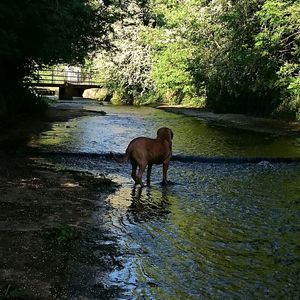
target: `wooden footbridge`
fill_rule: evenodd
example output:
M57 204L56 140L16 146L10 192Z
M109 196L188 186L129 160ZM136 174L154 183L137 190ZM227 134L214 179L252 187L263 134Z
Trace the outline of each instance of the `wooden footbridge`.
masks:
M29 85L37 88L37 92L41 88L45 88L54 87L59 88L59 99L71 99L74 97L81 97L85 89L94 88L101 88L103 85L95 79L95 70L91 70L85 71L78 67L70 67L64 66L62 67L58 67L47 69L41 69L37 70L35 74L35 78L29 82Z

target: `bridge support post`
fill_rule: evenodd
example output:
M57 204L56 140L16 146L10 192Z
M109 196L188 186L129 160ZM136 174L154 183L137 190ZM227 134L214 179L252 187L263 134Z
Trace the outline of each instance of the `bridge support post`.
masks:
M69 84L66 84L66 85L59 87L59 99L62 100L69 100L73 98L74 97L81 97L84 90L82 87L77 87L73 85Z
M59 87L59 100L65 100L66 99L66 95L64 94L66 94L66 90L65 86L61 86L63 87Z

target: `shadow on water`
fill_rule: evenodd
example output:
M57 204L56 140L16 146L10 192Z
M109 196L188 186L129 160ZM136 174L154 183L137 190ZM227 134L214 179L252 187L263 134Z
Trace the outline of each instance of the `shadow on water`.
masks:
M103 285L117 287L124 292L115 299L282 299L299 299L300 263L299 227L300 223L300 188L299 139L279 137L210 127L197 120L150 109L115 108L107 107L107 115L103 117L86 117L74 120L65 127L44 133L35 145L47 152L48 159L53 159L58 166L97 173L101 172L120 184L120 188L108 197L101 210L94 215L95 223L108 234L108 240L116 240L118 252L111 261L113 269L105 278ZM162 176L161 167L153 168L151 187L143 188L135 187L130 178L130 164L119 165L109 159L108 152L123 152L131 138L142 135L155 135L156 129L162 125L171 127L175 133L174 144L175 157L170 166L169 178L174 184L163 187L159 184ZM102 236L94 237L93 244L104 244ZM95 250L94 254L103 257L103 252ZM269 162L260 163L263 158Z

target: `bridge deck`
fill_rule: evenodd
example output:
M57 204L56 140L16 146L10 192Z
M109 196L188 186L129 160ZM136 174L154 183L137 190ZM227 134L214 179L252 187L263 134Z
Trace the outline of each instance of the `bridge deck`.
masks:
M69 85L76 86L82 88L101 87L104 85L95 79L95 72L92 70L87 71L77 70L67 70L62 68L58 69L57 68L53 69L46 69L38 70L35 75L36 75L36 79L32 80L28 83L30 86L53 87L65 87Z
M86 89L94 87L95 88L100 88L104 85L96 82L92 82L89 84L76 83L68 82L60 83L62 84L56 83L45 83L40 81L38 82L30 82L30 86L43 87L66 87L67 85L79 87L78 88Z

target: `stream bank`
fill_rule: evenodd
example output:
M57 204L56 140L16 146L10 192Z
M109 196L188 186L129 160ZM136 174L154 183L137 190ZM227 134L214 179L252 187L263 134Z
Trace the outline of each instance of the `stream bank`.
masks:
M217 114L206 110L201 108L189 108L178 105L170 106L161 105L156 108L169 112L194 117L205 122L219 126L241 129L244 130L281 136L300 135L300 122L289 122L278 120L266 118L249 116L240 114Z

